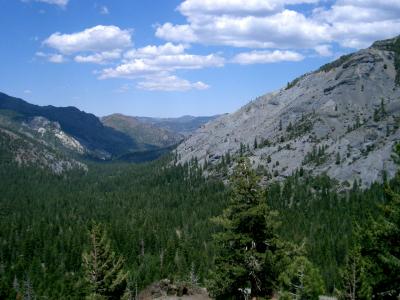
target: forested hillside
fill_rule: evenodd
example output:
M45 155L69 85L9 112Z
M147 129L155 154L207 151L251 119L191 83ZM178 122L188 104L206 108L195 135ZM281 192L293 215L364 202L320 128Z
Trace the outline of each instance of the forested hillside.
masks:
M209 219L219 215L228 203L230 189L218 180L206 179L202 176L202 171L195 161L183 166L172 167L167 159L143 165L119 164L90 164L88 172L76 170L56 176L46 171L31 167L19 167L2 156L0 172L0 213L0 299L15 299L16 295L36 295L38 299L83 299L86 290L82 262L82 253L89 250L89 230L94 223L102 225L110 241L113 251L125 259L124 268L128 275L127 285L131 291L140 290L155 281L166 278L178 281L189 281L195 279L198 284L205 285L214 266L215 250L212 235L222 229ZM379 213L378 206L386 201L383 186L378 184L365 191L359 190L356 183L349 191L337 192L335 183L326 177L313 178L310 174L298 172L283 184L273 183L262 191L262 198L271 208L278 211L279 235L283 240L299 245L304 244L307 258L316 266L322 276L327 294L332 294L343 286L340 270L345 264L346 256L354 241L352 228L355 223L365 227L369 218L375 218ZM394 188L398 190L398 183L394 182Z

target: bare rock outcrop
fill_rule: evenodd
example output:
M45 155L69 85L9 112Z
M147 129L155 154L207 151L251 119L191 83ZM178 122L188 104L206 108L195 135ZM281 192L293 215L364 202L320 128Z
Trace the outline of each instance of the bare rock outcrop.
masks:
M179 163L184 163L196 157L200 163L218 164L228 152L232 156L245 153L253 163L254 167L263 167L278 180L291 174L297 169L312 170L315 174L326 173L342 182L352 182L356 179L361 180L364 186L381 179L385 172L389 177L395 175L396 167L391 157L393 145L400 140L400 88L396 79L400 71L398 64L400 60L400 37L389 40L377 42L371 47L346 56L313 72L296 79L285 88L262 96L249 103L234 113L225 115L205 125L178 147L177 151Z

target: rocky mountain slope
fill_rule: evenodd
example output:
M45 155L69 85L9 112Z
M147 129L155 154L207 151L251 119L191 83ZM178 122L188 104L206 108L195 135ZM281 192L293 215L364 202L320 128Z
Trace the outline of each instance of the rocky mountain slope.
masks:
M101 118L102 123L106 126L113 128L128 135L144 146L166 147L178 144L184 138L181 134L156 126L151 123L148 123L141 121L136 117L126 116L122 114L113 114Z
M99 158L105 159L134 150L138 148L136 141L127 135L112 128L104 126L99 119L95 115L86 113L74 107L66 107L40 106L31 104L21 99L16 98L0 93L0 110L16 113L12 118L13 124L26 124L28 127L32 125L32 129L43 131L47 125L52 124L57 127L68 136L81 145L79 148L84 148L86 153Z
M25 132L17 132L0 126L0 159L6 162L15 162L20 166L33 166L48 170L53 173L59 175L67 171L74 170L88 171L87 165L61 153L41 140L36 139L32 136L28 136Z
M215 165L226 162L227 155L232 156L242 154L248 156L256 168L266 169L265 174L280 179L288 176L298 169L311 170L316 174L325 173L345 184L360 178L364 186L381 179L385 172L392 177L397 170L391 157L393 144L400 139L400 37L392 39L376 42L371 47L343 57L295 80L280 90L260 97L233 113L221 117L207 124L179 146L177 150L179 162L186 162L196 156L201 163Z
M161 128L187 137L194 133L198 129L202 126L211 121L219 117L219 114L214 116L197 116L199 117L191 116L184 116L176 118L161 118L139 117L135 117L140 121L144 123L153 125L159 128Z

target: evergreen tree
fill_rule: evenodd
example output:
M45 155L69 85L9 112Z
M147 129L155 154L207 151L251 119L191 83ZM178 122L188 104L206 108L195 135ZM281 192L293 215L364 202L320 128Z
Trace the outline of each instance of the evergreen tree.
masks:
M338 151L336 154L336 159L335 163L336 165L340 165L341 161L340 153Z
M319 272L305 256L301 255L294 257L293 261L287 266L280 276L282 298L297 300L318 300L320 295L324 294L324 284L321 276Z
M386 299L397 299L400 295L400 202L400 194L395 192L388 187L386 191L389 202L382 207L383 212L377 220L374 220L369 228L365 232L363 236L361 253L366 265L366 272L367 276L364 280L363 284L365 288L364 293L365 298Z
M240 159L232 177L232 191L230 204L221 216L212 220L224 229L213 237L218 251L215 261L215 268L212 274L210 284L210 291L218 299L240 299L243 293L250 288L252 299L262 296L272 296L278 275L276 269L275 254L279 248L279 241L276 234L277 223L275 219L276 213L268 208L259 184L259 179L251 168L249 159Z
M99 224L93 224L89 236L91 249L83 254L83 266L85 274L85 278L88 288L87 300L114 300L121 299L127 286L127 274L123 269L124 261L122 257L118 257L111 249L110 242L107 237L105 232Z
M351 250L347 254L345 262L345 266L340 270L340 275L342 279L343 290L338 292L341 299L355 300L358 299L363 298L362 293L362 277L365 273L364 263L361 254L361 248L358 242L355 242L355 244Z
M369 298L382 299L398 299L400 296L400 204L400 194L386 184L385 192L387 201L381 208L382 212L379 217L372 221L369 227L363 232L361 242L361 253L366 269L362 284L363 286L363 297L367 299ZM400 170L396 175L393 186L397 187L400 186ZM400 156L400 144L397 144L395 149L396 155L395 160L397 163Z

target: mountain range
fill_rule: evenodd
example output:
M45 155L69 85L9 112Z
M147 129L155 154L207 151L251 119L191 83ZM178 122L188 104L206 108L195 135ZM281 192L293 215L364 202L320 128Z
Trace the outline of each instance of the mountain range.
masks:
M183 133L189 134L210 119L206 117L188 117L172 119L168 119L168 128L164 128L158 121L163 119L141 118L116 114L100 118L92 114L84 112L74 107L39 106L31 104L21 99L0 93L0 134L3 144L8 143L6 148L11 149L15 147L9 144L18 140L18 151L29 149L22 157L29 161L34 161L46 165L52 165L51 161L57 161L55 157L62 157L66 161L73 161L67 158L83 159L113 160L117 159L138 162L155 159L169 151L181 141L184 137ZM36 157L54 157L44 164L45 159L37 160L28 160L29 156ZM60 173L64 168L51 167ZM179 128L176 132L173 128ZM72 162L71 166L77 165Z

